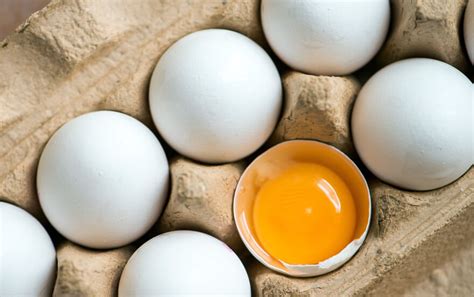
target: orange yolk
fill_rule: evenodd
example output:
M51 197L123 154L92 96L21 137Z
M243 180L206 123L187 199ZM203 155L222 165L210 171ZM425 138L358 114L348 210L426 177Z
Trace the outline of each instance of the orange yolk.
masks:
M261 187L254 202L253 215L254 226L258 241L265 251L275 258L290 264L315 264L334 256L353 240L356 224L356 211L352 195L347 185L336 173L326 167L310 163L297 163L289 168L276 178L265 182Z

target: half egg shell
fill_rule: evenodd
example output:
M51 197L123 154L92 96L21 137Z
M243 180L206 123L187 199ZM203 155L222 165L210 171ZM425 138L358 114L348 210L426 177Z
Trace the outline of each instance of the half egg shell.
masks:
M348 261L358 251L365 239L369 229L371 214L371 198L367 183L363 175L354 162L343 153L334 147L317 141L305 140L293 140L278 144L257 157L245 170L237 186L234 196L233 212L239 234L244 243L255 258L268 268L286 275L298 277L310 277L325 274L338 268ZM312 163L324 166L330 169L340 176L347 185L352 195L356 211L356 224L353 239L341 251L325 260L312 264L288 264L270 255L258 242L252 215L255 199L262 185L267 181L275 178L291 166L299 162Z

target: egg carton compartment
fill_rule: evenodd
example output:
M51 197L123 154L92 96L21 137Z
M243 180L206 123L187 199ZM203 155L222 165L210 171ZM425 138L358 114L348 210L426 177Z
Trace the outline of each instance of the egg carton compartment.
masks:
M86 112L105 109L120 111L135 117L155 132L148 106L148 85L153 68L161 55L172 43L188 33L207 28L226 28L246 35L261 45L271 54L262 32L259 17L259 1L250 0L168 1L91 0L63 1L53 0L47 7L31 16L17 31L2 42L0 50L0 198L24 208L45 224L56 242L58 253L58 270L54 296L116 296L119 277L125 263L139 244L160 232L178 229L192 229L208 233L224 241L238 253L247 267L255 296L315 296L403 295L409 293L410 288L425 281L427 275L473 249L474 227L474 168L470 169L461 179L441 189L425 192L403 191L382 183L365 171L372 194L373 212L371 227L365 243L353 259L336 271L320 277L299 279L280 275L266 268L250 256L240 240L232 216L232 199L234 188L248 161L219 165L203 165L174 154L168 149L172 182L169 202L156 226L140 240L132 245L113 250L92 250L80 247L58 236L48 224L39 206L35 185L36 169L41 151L51 135L68 120ZM356 159L350 134L349 119L353 101L366 78L387 63L413 56L433 57L445 61L472 76L472 70L460 40L460 25L466 1L460 0L409 1L393 0L392 5L392 25L386 44L371 64L352 76L314 76L291 71L280 64L285 95L285 106L280 122L265 148L285 140L303 138L320 140L334 145ZM456 285L455 276L445 278L452 281L434 281L440 291ZM472 267L467 273L474 275Z

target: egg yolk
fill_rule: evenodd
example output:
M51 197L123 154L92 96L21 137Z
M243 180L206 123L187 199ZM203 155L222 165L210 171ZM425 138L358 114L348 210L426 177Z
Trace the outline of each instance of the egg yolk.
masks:
M257 239L265 251L275 258L289 264L315 264L334 256L353 240L356 224L356 211L352 195L347 185L335 172L326 167L310 163L296 163L275 178L264 182L257 194L253 209L253 220Z

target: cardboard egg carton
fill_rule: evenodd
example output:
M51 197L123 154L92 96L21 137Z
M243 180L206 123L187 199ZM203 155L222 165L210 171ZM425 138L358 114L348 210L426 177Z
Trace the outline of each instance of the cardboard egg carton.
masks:
M72 1L53 1L47 7L30 17L17 31L2 42L0 48L0 164L0 199L19 205L48 225L39 205L35 187L36 166L42 149L51 135L68 120L86 112L102 109L118 110L135 117L155 131L148 108L148 84L152 70L162 53L175 41L186 34L205 28L225 28L244 33L268 50L259 21L259 2L254 0L136 1L125 0L103 1L84 0ZM231 207L233 189L245 165L241 163L207 166L175 156L171 164L172 182L170 202L158 224L140 242L160 232L178 228L195 229L209 233L225 241L239 253L248 269L255 296L323 296L396 295L403 294L418 283L425 281L427 275L473 247L474 229L474 168L460 179L444 188L427 192L402 191L384 184L367 174L373 197L373 217L369 235L361 249L352 260L335 272L315 278L295 279L272 272L250 257L241 243L232 220ZM470 67L459 37L461 19L466 1L422 0L406 1L392 1L393 16L391 32L383 48L370 67L354 76L346 77L311 76L283 69L282 74L286 106L281 120L267 146L289 139L300 138L318 139L333 144L355 157L350 136L349 120L352 104L365 77L384 64L411 56L423 56L441 59L465 71ZM56 236L58 247L58 273L54 296L115 296L119 276L126 261L138 244L110 251L87 250ZM451 286L449 275L435 284ZM467 269L467 273L474 275L474 269Z

